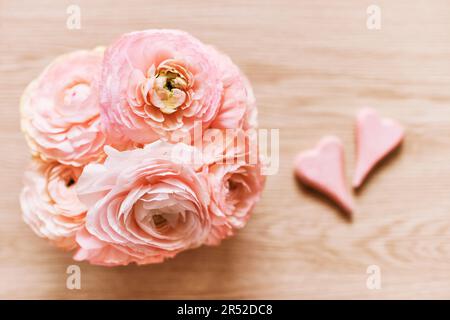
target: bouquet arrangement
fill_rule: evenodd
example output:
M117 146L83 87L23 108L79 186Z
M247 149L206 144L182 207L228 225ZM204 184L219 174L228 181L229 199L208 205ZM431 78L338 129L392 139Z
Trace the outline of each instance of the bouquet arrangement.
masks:
M259 199L264 183L256 141L257 111L251 87L247 79L228 57L185 32L174 30L146 30L123 35L108 48L72 52L56 59L26 89L21 100L21 125L32 154L31 164L26 171L20 201L24 220L36 234L67 250L75 250L74 259L105 266L158 263L183 251L203 245L216 245L245 225L255 204Z

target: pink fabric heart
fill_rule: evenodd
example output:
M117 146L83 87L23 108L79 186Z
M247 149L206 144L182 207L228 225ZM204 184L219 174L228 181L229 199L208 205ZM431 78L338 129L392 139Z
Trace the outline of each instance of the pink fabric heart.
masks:
M368 108L364 108L357 114L356 135L357 157L357 163L353 181L353 187L356 188L360 187L364 180L377 163L393 150L400 145L404 137L404 130L401 125L391 119L382 119L375 110Z
M314 149L303 152L298 155L295 160L295 171L297 176L304 184L316 189L329 197L333 200L347 213L352 213L354 209L353 199L347 188L345 181L344 158L343 146L340 140L334 136L328 136L323 138Z

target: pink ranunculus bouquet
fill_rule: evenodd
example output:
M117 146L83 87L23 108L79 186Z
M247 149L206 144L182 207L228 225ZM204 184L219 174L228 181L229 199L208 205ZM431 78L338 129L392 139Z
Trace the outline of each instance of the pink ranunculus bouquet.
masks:
M32 160L26 172L20 200L24 220L36 234L67 250L75 250L74 259L107 266L157 263L188 249L205 245L216 245L245 225L263 189L264 183L256 140L256 104L249 81L228 57L185 32L174 30L148 30L125 34L106 49L99 48L89 51L77 51L57 58L26 89L21 100L21 125L32 154Z

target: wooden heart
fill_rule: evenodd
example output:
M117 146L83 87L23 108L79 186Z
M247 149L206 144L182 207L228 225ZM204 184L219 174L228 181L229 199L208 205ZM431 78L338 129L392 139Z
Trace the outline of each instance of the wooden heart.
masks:
M352 213L354 208L353 200L351 195L347 188L345 181L344 158L343 146L340 140L334 136L329 136L323 138L314 149L306 151L298 155L295 161L295 171L300 181L326 195L336 202L345 212Z
M375 110L368 108L364 108L357 114L356 133L357 163L353 179L353 187L357 188L361 186L364 180L377 163L402 143L404 136L404 130L401 125L391 119L381 119Z

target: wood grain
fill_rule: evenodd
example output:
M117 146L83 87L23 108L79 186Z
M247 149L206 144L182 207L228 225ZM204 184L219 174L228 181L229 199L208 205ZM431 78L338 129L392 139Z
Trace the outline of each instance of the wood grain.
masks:
M76 1L81 7L82 26L81 30L67 30L66 25L66 8L72 1L22 1L0 0L0 144L2 148L0 163L0 298L125 298L351 298L450 298L450 4L447 0L307 1L230 0L226 1ZM218 248L202 248L181 254L177 258L160 265L140 267L101 268L82 263L82 289L72 291L65 288L67 266L73 263L69 254L60 252L35 236L21 220L18 200L23 170L30 156L19 128L18 100L24 87L57 55L76 49L107 44L124 32L148 28L177 28L187 30L205 42L213 44L231 56L252 80L259 106L261 127L280 129L280 173L268 178L264 195L247 227ZM403 123L407 131L406 144L381 167L357 196L357 211L352 222L344 220L334 207L310 191L299 188L292 176L292 161L296 152L314 145L323 134L335 134L342 138L346 147L347 173L350 179L354 166L353 128L355 111L366 104L375 107L385 116L391 116ZM366 28L366 8L374 2L382 8L382 29L375 32ZM368 290L366 268L373 264L381 267L382 285L381 290Z

